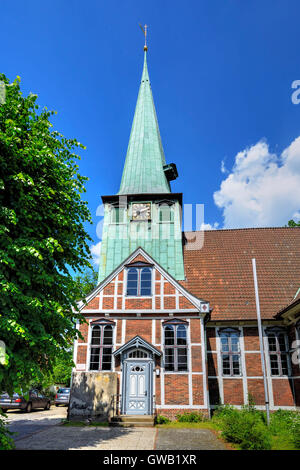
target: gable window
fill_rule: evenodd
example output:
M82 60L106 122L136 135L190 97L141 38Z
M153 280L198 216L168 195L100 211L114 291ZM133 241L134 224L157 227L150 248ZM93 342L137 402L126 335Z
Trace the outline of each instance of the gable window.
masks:
M239 338L240 332L236 329L227 328L219 330L219 334L221 343L221 353L222 371L224 376L237 376L241 375L241 364L240 366L241 358L240 345Z
M151 296L152 292L152 269L149 267L132 267L127 269L127 296Z
M279 376L288 375L288 352L287 337L285 331L281 329L277 328L267 328L266 331L268 339L269 356L270 362L271 371L271 375L275 376Z
M164 355L165 371L188 371L187 362L187 325L177 322L173 324L168 323L168 324L164 326Z
M112 367L112 358L113 336L113 327L110 325L101 324L103 325L94 325L92 328L91 344L90 353L90 370L105 371L110 371Z

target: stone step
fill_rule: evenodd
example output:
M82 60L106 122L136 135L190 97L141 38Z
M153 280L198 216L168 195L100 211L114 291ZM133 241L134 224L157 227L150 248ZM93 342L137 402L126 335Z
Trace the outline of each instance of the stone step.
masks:
M150 427L154 426L154 416L150 415L118 415L120 416L115 416L111 418L111 420L110 424L113 426L136 427Z
M112 421L133 422L153 422L154 420L154 416L150 415L118 415L120 416L114 416L112 419Z

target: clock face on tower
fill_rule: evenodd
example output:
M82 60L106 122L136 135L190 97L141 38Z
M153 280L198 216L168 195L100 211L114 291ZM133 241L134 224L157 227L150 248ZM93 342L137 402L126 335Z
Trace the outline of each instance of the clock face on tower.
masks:
M139 221L143 221L150 220L151 218L151 204L149 203L135 203L133 204L132 205L132 220Z

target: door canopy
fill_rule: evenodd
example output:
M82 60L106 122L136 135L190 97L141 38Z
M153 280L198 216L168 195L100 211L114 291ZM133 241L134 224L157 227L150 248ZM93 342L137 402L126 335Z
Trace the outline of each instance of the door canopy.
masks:
M136 349L140 349L148 351L158 356L162 355L161 351L160 351L141 337L137 335L115 351L113 353L114 356L117 356L135 348Z

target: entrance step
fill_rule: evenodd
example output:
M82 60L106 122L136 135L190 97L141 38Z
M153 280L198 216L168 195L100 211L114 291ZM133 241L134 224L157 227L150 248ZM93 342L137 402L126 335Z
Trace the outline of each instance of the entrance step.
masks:
M154 425L154 416L150 415L122 415L118 416L115 416L111 419L110 424L111 426L132 427L153 427Z

